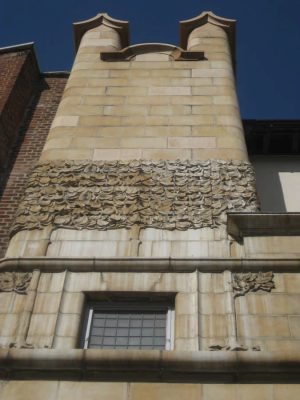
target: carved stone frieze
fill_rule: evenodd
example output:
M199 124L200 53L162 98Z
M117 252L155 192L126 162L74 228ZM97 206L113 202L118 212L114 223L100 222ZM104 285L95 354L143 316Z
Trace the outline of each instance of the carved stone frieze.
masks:
M32 273L28 273L6 272L2 272L4 273L0 273L0 292L15 292L19 294L26 294L28 288L32 277Z
M274 287L275 289L275 284L273 280L274 276L272 270L267 272L261 272L255 273L251 272L245 273L237 273L233 275L233 285L234 297L242 296L249 292L255 292L259 290L270 292Z
M95 163L87 162L50 162L39 164L35 167L30 177L12 229L12 233L26 229L40 229L48 225L67 228L104 230L130 227L135 224L145 227L172 230L208 227L214 228L226 222L226 211L258 211L258 204L256 194L254 172L250 163L239 161L178 161L108 161Z

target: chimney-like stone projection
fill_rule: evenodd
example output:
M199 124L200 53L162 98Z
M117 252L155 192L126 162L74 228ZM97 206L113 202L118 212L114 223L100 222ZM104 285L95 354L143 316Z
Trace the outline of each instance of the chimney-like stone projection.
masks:
M75 44L77 55L63 96L39 162L33 169L12 230L12 240L6 256L19 256L156 257L213 257L230 256L230 242L226 230L226 212L231 211L257 211L257 203L253 170L248 160L235 85L235 21L219 17L210 12L204 12L197 17L180 23L180 46L160 43L149 43L130 46L128 22L116 20L103 13L89 20L74 24Z

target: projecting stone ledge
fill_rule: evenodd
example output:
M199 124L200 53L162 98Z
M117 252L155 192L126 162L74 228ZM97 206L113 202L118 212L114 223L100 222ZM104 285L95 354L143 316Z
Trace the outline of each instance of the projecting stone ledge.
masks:
M243 237L250 236L300 236L300 213L247 213L233 212L227 214L227 229L229 234L237 240L242 240Z
M1 349L0 354L0 377L7 379L67 379L124 381L213 382L296 382L300 382L300 352L258 352L196 352L124 350L75 350L61 351L61 349L43 349L39 350L25 349L11 349L7 350Z

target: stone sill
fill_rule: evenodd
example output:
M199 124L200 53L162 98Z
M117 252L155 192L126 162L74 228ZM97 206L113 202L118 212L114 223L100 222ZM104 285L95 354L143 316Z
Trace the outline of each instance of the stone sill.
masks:
M54 379L65 380L72 379L110 381L145 381L210 382L300 382L300 352L232 352L228 351L210 352L206 351L200 352L159 351L153 350L148 351L138 350L95 350L29 349L0 349L0 377L6 379Z
M227 213L227 232L238 241L240 241L246 236L300 236L300 213Z
M12 271L19 272L30 272L34 270L40 270L43 272L62 272L67 270L71 272L128 272L133 273L138 272L181 273L190 273L197 270L203 272L222 272L226 270L234 272L239 272L272 270L275 272L300 272L300 258L213 258L153 258L131 257L93 258L86 257L84 258L58 257L54 258L46 257L22 257L18 258L6 258L0 259L0 272Z

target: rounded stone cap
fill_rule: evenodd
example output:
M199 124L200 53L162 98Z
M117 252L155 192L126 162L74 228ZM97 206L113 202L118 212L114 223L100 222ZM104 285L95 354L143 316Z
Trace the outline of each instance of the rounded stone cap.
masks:
M121 42L122 48L129 46L129 22L112 18L106 13L98 13L95 17L79 22L73 23L74 38L75 46L75 51L77 52L79 46L82 38L84 34L88 31L101 25L104 25L113 29L114 29L119 33Z
M218 26L222 28L226 31L231 49L233 59L235 56L235 40L236 24L236 20L220 17L216 15L211 11L204 11L199 15L191 19L180 21L180 45L183 49L187 48L188 39L191 32L195 29L199 27L208 23Z

